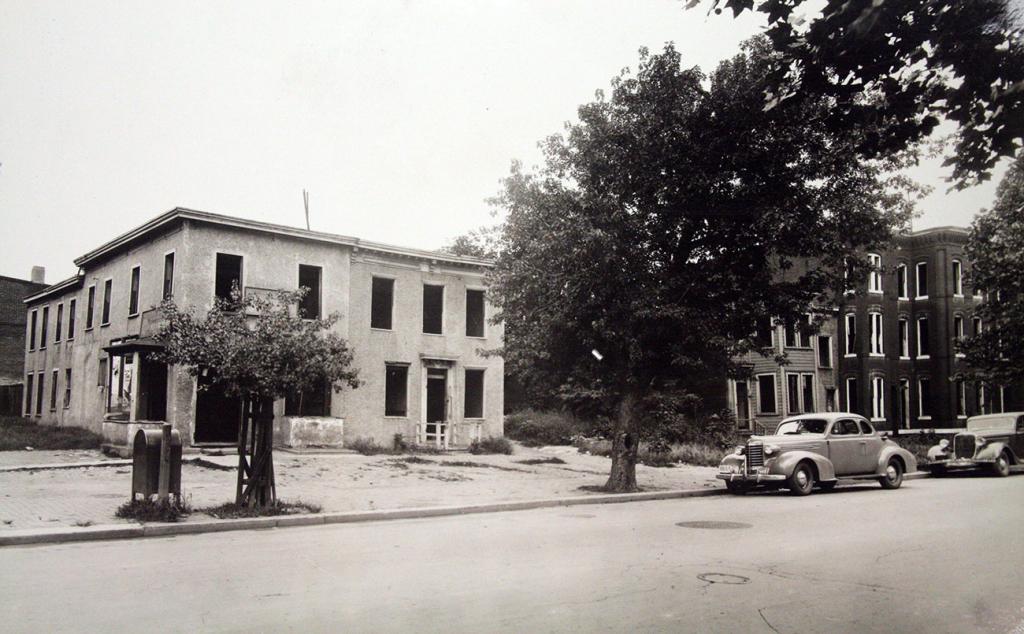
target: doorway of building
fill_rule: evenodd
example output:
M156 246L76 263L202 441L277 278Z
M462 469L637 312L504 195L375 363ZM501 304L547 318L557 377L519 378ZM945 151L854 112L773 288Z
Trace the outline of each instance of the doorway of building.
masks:
M909 379L901 378L898 383L896 404L897 408L896 416L897 422L898 429L910 429L909 415L910 405L910 400Z
M447 417L447 368L427 368L426 400L426 420L424 438L425 443L445 444L448 424Z
M241 398L226 395L222 386L213 382L213 378L208 370L203 370L197 380L198 388L196 402L194 442L199 443L237 443L241 416Z

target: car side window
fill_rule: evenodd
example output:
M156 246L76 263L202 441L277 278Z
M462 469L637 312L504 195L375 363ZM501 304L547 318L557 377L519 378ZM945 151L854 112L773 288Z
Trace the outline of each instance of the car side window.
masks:
M838 420L833 426L832 435L836 436L859 435L860 432L858 426L857 421L848 419Z
M835 422L832 427L830 435L834 436L838 436L845 435L846 431L844 423L845 421L840 420Z
M1017 420L1016 428L1017 432L1024 432L1024 416L1020 416Z
M859 421L860 428L862 433L866 435L870 435L874 433L874 431L870 425L870 424L865 421Z

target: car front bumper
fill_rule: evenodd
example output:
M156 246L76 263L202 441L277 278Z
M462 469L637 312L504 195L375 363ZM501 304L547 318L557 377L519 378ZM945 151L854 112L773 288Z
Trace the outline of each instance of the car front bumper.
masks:
M775 483L784 482L788 477L784 475L767 473L721 472L716 475L717 479L731 482L754 483L752 484L765 483Z
M936 459L929 463L933 466L940 466L947 469L971 468L980 467L991 465L994 461L990 460L984 460L960 458L961 459Z

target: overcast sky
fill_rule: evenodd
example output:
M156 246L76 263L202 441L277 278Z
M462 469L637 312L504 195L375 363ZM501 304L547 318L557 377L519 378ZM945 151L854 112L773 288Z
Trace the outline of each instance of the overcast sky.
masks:
M32 264L45 265L49 283L75 274L72 259L177 205L294 226L303 226L302 188L310 190L312 228L406 246L436 249L459 234L493 221L485 199L495 194L513 159L538 163L537 141L556 131L624 66L634 66L640 46L656 49L674 40L686 63L708 69L737 51L740 42L760 29L756 20L706 16L706 9L684 11L679 0L616 1L608 0L406 1L246 3L23 2L0 0L0 275L27 278ZM980 207L989 206L1003 166L990 183L962 193L945 196L944 171L933 161L917 173L936 188L914 228L968 223Z

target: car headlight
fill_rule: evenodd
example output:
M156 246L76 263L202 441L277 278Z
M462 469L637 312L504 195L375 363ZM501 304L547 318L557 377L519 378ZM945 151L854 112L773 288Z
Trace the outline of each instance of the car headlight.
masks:
M780 451L780 447L776 445L766 445L764 448L764 453L766 456L770 456Z
M987 443L987 441L984 437L980 436L976 436L976 444L977 446L981 446Z
M744 455L745 453L745 447L744 445L740 445L735 448L735 453L738 455Z
M948 448L950 443L948 439L941 439L939 443L939 445L940 449L944 450Z

